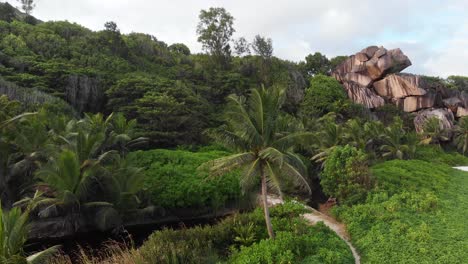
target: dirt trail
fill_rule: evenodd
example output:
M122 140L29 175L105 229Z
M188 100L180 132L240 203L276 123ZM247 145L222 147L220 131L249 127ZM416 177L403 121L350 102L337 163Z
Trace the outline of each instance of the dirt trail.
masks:
M307 220L313 225L319 222L322 222L337 234L350 248L355 259L355 264L360 264L360 256L354 246L351 244L349 235L346 230L345 225L337 221L333 218L322 213L313 208L306 206L311 212L303 215L303 217ZM283 203L283 201L279 198L270 196L272 197L268 197L268 202L270 206Z

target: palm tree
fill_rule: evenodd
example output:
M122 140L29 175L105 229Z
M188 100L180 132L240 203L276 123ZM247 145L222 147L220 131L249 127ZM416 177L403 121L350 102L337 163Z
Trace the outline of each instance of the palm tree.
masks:
M56 158L53 158L44 166L36 171L36 176L40 181L40 182L49 186L55 191L55 198L46 198L50 205L47 209L42 211L44 215L49 213L56 210L58 205L73 208L79 207L80 203L85 201L87 196L89 187L92 181L95 176L92 165L87 163L80 163L78 154L73 151L64 149Z
M391 125L385 128L382 137L384 143L380 146L380 150L382 153L382 157L389 158L404 159L405 155L410 151L409 146L404 144L405 132L403 128L403 124L402 120L398 117L396 117Z
M35 264L44 263L46 259L57 252L58 246L51 247L45 250L28 257L24 257L23 251L23 247L26 241L29 228L28 222L29 210L28 208L24 213L18 208L16 207L7 212L3 210L0 205L0 263L26 263Z
M317 141L319 143L312 147L316 148L316 153L311 159L317 162L324 162L328 156L333 150L337 146L343 144L343 130L342 126L335 123L335 114L329 114L319 119L319 130L316 135Z
M0 108L3 111L0 117L0 194L2 201L2 203L9 208L14 201L14 197L18 195L18 191L11 187L17 187L18 184L10 185L11 179L15 179L19 177L12 177L12 173L20 174L32 170L30 169L37 157L35 154L35 143L34 146L26 144L18 146L15 141L15 138L20 138L22 134L17 130L18 126L15 124L24 120L28 117L36 115L36 113L25 113L15 116L11 116L11 113L17 113L9 108L10 104L5 104L10 101L5 101L5 97L0 97ZM26 153L22 153L21 148L24 145Z
M205 163L202 167L208 167L213 175L220 175L235 169L242 169L241 183L245 191L260 181L265 221L270 238L274 238L274 234L269 213L267 198L267 190L268 184L277 190L280 196L282 184L288 180L294 180L295 183L311 192L310 188L305 178L306 170L304 163L293 151L295 143L308 137L310 133L298 131L293 119L283 114L280 109L284 101L284 90L277 87L267 88L252 89L248 102L244 98L233 95L229 96L230 107L226 114L226 125L215 132L214 136L220 143L236 152L235 154Z
M455 129L455 142L456 144L458 149L462 151L463 155L465 155L465 154L468 149L468 117L463 117L459 120L458 124Z

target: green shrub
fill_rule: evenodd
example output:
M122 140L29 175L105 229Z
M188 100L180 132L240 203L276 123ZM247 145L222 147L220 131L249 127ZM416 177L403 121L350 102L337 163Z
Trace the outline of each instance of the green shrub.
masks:
M465 191L468 186L468 176L466 172L455 170L449 166L440 162L440 153L436 152L432 153L425 148L425 154L430 154L437 159L433 162L429 162L418 160L392 160L373 166L371 170L378 183L376 189L368 195L365 203L355 205L351 207L345 206L335 207L334 212L338 218L345 222L352 237L354 243L361 255L363 263L464 263L468 256L462 245L468 238L468 231L460 219L466 219L468 210L468 198ZM444 154L442 160L450 158L451 154Z
M378 190L385 191L391 195L405 191L419 191L423 190L434 191L439 191L447 182L452 169L446 165L437 163L417 160L393 160L378 164L372 167L371 171L375 178L376 178Z
M372 179L369 170L366 156L364 152L346 144L344 147L340 146L336 147L324 163L324 169L321 175L321 185L325 193L330 196L337 198L341 203L348 204L352 204L365 199L367 192L372 186Z
M218 263L223 260L229 263L290 263L305 260L301 263L353 263L353 257L347 245L329 229L321 223L311 227L300 215L307 211L302 205L296 202L287 202L271 209L272 222L277 233L277 237L273 240L268 239L263 216L263 211L260 207L250 213L240 214L229 217L212 226L197 227L188 229L173 230L169 229L158 231L152 234L139 250L140 255L144 257L145 263L188 263Z
M147 151L138 151L129 154L129 158L139 167L143 167L146 175L145 186L151 194L152 203L167 208L182 208L193 207L197 208L206 207L218 208L229 202L238 201L241 197L241 191L239 183L239 174L235 172L219 177L212 178L205 172L196 170L203 163L213 159L221 157L228 154L227 152L213 150L194 152L179 150L170 150L158 149Z
M421 146L417 148L416 155L415 159L423 160L429 162L445 164L452 166L459 166L468 165L468 158L456 152L447 152L438 146L428 145L424 145L426 146Z
M307 228L304 233L286 232L277 232L277 237L273 240L269 239L260 241L249 247L243 247L230 258L228 263L239 264L288 263L354 263L354 259L350 253L349 248L329 229L321 222L315 226Z
M338 112L340 104L348 98L343 88L339 82L332 77L327 76L319 74L311 78L310 83L310 87L306 89L305 94L304 100L301 105L301 112L303 116L308 117L316 117L321 116L329 112Z

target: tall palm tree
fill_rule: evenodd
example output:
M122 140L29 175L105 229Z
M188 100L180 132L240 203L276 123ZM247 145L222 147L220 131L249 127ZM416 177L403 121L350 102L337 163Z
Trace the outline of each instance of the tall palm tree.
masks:
M241 183L245 191L260 181L265 221L270 238L274 238L274 234L269 213L267 198L268 185L276 189L281 195L281 187L286 180L293 180L298 185L312 192L305 178L306 170L304 163L293 151L294 145L308 137L310 133L297 130L299 126L293 126L293 119L284 115L281 111L281 107L284 101L284 90L276 86L268 89L262 88L252 90L247 103L245 98L233 95L229 96L230 107L226 114L226 125L213 134L220 143L238 153L205 163L202 167L208 167L213 175L221 175L234 169L242 169Z
M455 129L455 142L457 146L458 149L462 151L463 155L465 155L465 154L468 149L468 117L461 117Z

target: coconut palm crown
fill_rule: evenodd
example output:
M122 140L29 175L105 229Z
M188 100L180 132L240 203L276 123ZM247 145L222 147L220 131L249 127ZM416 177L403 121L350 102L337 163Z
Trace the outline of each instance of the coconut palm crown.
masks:
M267 198L268 187L273 188L282 197L281 190L285 183L292 182L310 192L310 188L305 177L306 173L306 168L302 160L293 152L296 143L311 136L311 133L305 132L299 122L290 116L283 113L281 109L285 96L285 90L279 87L267 88L252 89L248 100L244 97L233 95L228 97L230 104L225 116L226 124L211 134L218 142L237 153L230 156L220 158L206 163L201 167L208 167L212 175L220 175L235 169L242 169L241 185L244 191L252 190L260 182L266 225L270 238L274 238L274 234L270 219Z

